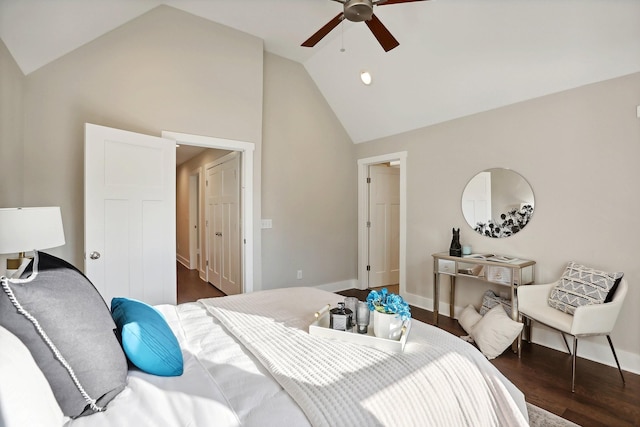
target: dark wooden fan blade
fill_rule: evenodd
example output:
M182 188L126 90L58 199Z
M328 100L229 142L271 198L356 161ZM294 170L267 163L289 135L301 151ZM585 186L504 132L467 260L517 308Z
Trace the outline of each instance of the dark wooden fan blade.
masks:
M341 22L344 18L343 13L340 13L326 24L319 30L303 43L302 42L301 46L306 47L313 47Z
M420 1L429 1L427 0L386 0L386 1L378 3L375 4L378 6L394 4L404 3Z
M390 51L400 44L382 23L374 14L371 20L365 22L373 34L386 52Z

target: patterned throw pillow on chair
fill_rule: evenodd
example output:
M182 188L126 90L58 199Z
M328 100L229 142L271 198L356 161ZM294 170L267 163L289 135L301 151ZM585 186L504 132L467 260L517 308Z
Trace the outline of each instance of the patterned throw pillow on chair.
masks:
M577 307L585 305L601 304L609 301L623 276L623 272L618 272L610 273L590 268L570 261L558 283L552 290L547 303L552 307L569 314L573 315Z

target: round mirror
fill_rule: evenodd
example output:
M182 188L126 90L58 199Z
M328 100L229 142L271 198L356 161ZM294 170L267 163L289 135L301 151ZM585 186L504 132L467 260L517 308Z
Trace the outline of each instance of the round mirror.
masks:
M528 224L532 217L534 210L534 195L529 183L519 174L509 169L495 168L483 171L474 176L465 187L462 197L462 210L466 221L475 231L482 235L495 238L508 237L514 235Z

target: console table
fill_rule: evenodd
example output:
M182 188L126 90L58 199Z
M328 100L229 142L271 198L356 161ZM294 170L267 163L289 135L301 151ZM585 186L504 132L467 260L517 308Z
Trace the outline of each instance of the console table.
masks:
M450 256L448 252L432 254L434 265L434 325L438 324L440 289L440 276L444 274L450 276L451 281L450 312L450 317L454 318L455 296L455 282L457 277L467 277L486 282L509 286L511 291L512 311L512 319L517 320L518 315L517 308L516 289L518 285L530 284L534 282L534 269L535 261L503 256L474 254L462 256L463 257Z

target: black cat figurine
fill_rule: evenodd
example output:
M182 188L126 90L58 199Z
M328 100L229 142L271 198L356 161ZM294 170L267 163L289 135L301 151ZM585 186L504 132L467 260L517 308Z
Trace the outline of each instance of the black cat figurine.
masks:
M453 236L449 252L450 256L454 256L461 257L462 255L462 248L460 242L460 230L458 227L457 231L454 227L452 230L453 234Z

